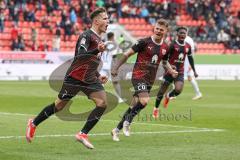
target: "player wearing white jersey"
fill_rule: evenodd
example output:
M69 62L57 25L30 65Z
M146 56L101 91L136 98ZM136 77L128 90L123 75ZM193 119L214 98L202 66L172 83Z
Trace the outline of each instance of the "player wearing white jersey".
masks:
M102 67L100 71L100 74L105 76L109 77L109 78L112 82L116 92L116 96L118 97L118 102L121 103L123 102L123 99L121 97L121 89L120 85L118 81L119 81L119 77L111 77L111 70L112 64L116 63L117 59L118 50L118 46L116 45L114 37L114 33L113 32L109 32L107 35L106 49L102 54L101 59L103 63Z
M193 74L193 71L190 65L188 60L187 59L186 57L184 64L185 62L184 67L184 75L186 75L188 79L189 83L190 82L194 89L196 95L191 99L196 100L202 98L202 93L201 93L197 82ZM192 54L194 54L194 52L196 49L195 44L193 40L190 36L187 36L185 40L185 43L186 41L189 45L190 43Z

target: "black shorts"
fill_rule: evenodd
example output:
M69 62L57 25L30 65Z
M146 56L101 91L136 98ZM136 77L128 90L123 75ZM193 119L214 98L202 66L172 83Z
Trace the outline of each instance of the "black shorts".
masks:
M138 94L142 92L146 92L150 93L152 86L152 84L146 82L141 80L132 80L132 83L135 91L133 95L133 96L137 96Z
M104 89L101 83L98 80L96 83L88 84L81 81L75 79L71 77L66 77L64 81L61 89L58 95L58 98L62 100L69 100L75 96L81 91L86 95L87 95L89 99L89 97L91 93L100 91L104 90Z
M174 78L169 74L167 74L163 77L164 81L165 81L169 83L172 83L174 80L174 82L179 81L184 82L184 74L180 74L175 78Z

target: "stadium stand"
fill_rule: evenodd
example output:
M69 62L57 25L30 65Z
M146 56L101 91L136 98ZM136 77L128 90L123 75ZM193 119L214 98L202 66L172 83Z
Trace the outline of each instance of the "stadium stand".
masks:
M132 1L124 0L120 1L112 0L96 0L92 1L88 0L49 0L35 1L31 0L15 1L6 0L0 2L0 50L8 51L13 50L38 51L42 51L46 50L51 51L58 51L58 45L61 51L73 51L79 33L89 27L90 21L88 17L91 10L96 6L100 7L102 6L106 7L109 13L111 22L113 23L117 22L125 27L134 37L143 37L151 34L152 25L157 19L162 17L170 20L172 26L184 25L189 27L190 33L198 43L198 54L225 54L240 53L240 3L236 0L187 0L155 0L149 1L145 0L139 1ZM60 41L56 40L56 37L60 37Z

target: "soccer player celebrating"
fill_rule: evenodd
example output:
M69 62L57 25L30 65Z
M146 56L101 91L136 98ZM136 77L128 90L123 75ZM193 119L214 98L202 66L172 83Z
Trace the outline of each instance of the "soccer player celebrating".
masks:
M103 114L106 108L106 94L103 87L101 83L106 83L108 77L100 76L97 70L100 62L101 52L105 51L105 46L101 40L100 35L106 32L109 22L108 16L104 8L98 8L92 12L90 17L92 21L92 25L91 29L87 30L81 34L77 42L76 46L74 59L65 76L63 84L61 89L55 102L47 106L33 119L29 119L27 127L26 136L27 141L31 142L34 136L35 130L37 126L49 117L55 113L63 109L72 97L74 97L80 91L86 94L96 105L96 106L89 115L85 124L80 132L75 135L76 139L89 149L93 149L94 147L88 139L88 133L97 123Z
M170 99L172 99L177 96L181 93L184 85L184 62L187 54L189 62L193 70L194 74L195 77L199 77L195 70L193 57L192 56L191 46L187 43L186 44L185 39L187 35L187 28L183 27L178 27L177 30L177 39L170 44L169 51L169 58L168 60L173 69L174 67L178 73L178 76L174 78L169 72L166 72L164 76L164 80L157 95L157 97L155 103L155 107L153 110L153 116L154 118L158 118L159 114L159 106L163 97L169 86L173 81L175 86L174 88L171 92L166 94L165 97L163 104L166 109Z
M159 19L155 25L154 29L154 33L152 36L142 39L138 40L138 42L132 46L132 48L127 51L119 61L116 66L112 68L112 74L113 76L117 75L119 67L124 63L125 63L130 56L136 53L138 53L136 62L133 69L132 78L132 83L134 87L135 91L133 97L133 101L135 101L135 105L133 107L129 107L123 116L117 127L112 130L111 134L114 141L119 141L119 133L122 128L125 136L130 136L130 125L134 118L147 104L149 100L149 93L154 82L160 61L163 60L163 63L166 67L171 75L176 76L177 72L171 68L170 64L167 61L168 55L168 45L163 41L164 37L168 30L168 22L163 19Z

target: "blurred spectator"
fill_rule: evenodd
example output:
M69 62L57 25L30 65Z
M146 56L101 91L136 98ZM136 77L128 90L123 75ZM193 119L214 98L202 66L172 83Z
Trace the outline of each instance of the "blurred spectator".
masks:
M35 22L35 13L34 9L29 10L27 6L24 12L24 20L27 21Z
M36 42L32 42L32 48L31 46L32 51L38 51L39 49L38 43L35 41Z
M56 27L57 27L55 33L56 36L60 37L61 35L61 31L60 24L57 24Z
M96 6L99 7L104 7L105 4L103 0L97 0L96 2Z
M73 26L73 34L78 35L80 34L80 27L78 23L75 23Z
M62 10L61 15L61 24L60 24L62 28L64 28L68 17L67 18L67 14L66 10Z
M85 30L90 27L91 23L91 19L88 17L90 16L89 11L86 16L82 19L83 21L83 29Z
M228 41L227 43L227 47L231 49L240 49L240 37L235 35L231 35L231 37Z
M8 6L9 12L9 20L13 20L14 14L15 6L13 1L10 1Z
M37 40L38 36L38 34L37 29L34 27L32 27L31 30L31 39L34 44Z
M46 7L47 11L48 16L49 15L52 15L53 10L54 12L54 8L53 1L52 0L48 0L47 3Z
M71 0L64 0L65 5L70 5L71 4Z
M124 4L122 8L121 7L121 11L122 17L128 17L130 13L130 9L128 4Z
M197 28L196 33L197 38L201 39L199 40L204 40L207 36L207 32L204 26L202 24Z
M36 3L36 9L38 10L42 10L42 0L37 0Z
M71 34L72 36L72 29L73 31L72 26L72 25L70 21L71 20L67 20L64 28L65 35L64 39L65 41L70 39Z
M58 0L53 0L53 8L54 10L58 10L59 9L59 5Z
M70 21L73 25L74 24L77 22L77 16L74 8L72 7L70 11Z
M208 41L214 42L217 41L218 28L217 27L215 24L215 21L212 19L209 20L209 26L208 24L206 31L207 29L207 37L206 37Z
M24 51L25 49L25 45L24 40L22 35L18 35L18 44L17 42L18 46L18 50Z
M24 41L21 34L20 36L19 34L18 38L13 40L12 43L11 49L14 51L24 51L25 50L25 46Z
M1 8L0 13L0 32L3 32L4 30L4 21L5 17L4 12Z
M145 18L147 18L149 16L149 12L145 5L144 5L141 10L140 15L140 17Z
M11 39L13 40L17 39L17 38L19 34L19 30L17 25L14 25L13 29L11 31Z
M223 43L225 43L229 41L229 36L222 28L221 30L218 34L217 37L217 41Z
M18 41L19 40L15 39L12 41L11 50L16 51L18 50Z
M39 46L38 50L41 51L49 51L49 46L46 40L44 40L44 42Z
M236 12L236 8L231 6L232 0L161 0L161 3L157 3L152 1L142 0L132 0L128 1L118 0L98 0L94 1L84 0L74 1L68 0L64 0L64 6L59 6L59 0L40 0L36 1L32 0L0 0L0 32L3 32L4 26L4 20L11 21L17 26L19 21L21 21L21 27L29 23L22 23L22 21L36 22L30 24L35 24L39 28L37 20L40 20L43 28L47 28L52 31L53 22L59 21L59 12L61 12L61 22L54 26L54 32L51 32L51 36L65 37L65 40L70 38L72 34L78 35L81 31L89 28L91 23L89 18L89 14L96 6L99 7L104 6L109 14L110 23L117 22L117 18L140 17L145 18L150 24L154 24L158 18L163 18L170 19L174 25L174 21L181 17L177 15L183 14L183 6L186 5L187 14L191 16L195 20L205 20L207 23L203 25L190 27L191 32L195 32L196 40L207 42L205 41L215 42L224 34L219 31L223 29L228 36L229 41L225 43L228 48L238 48L240 33L240 11ZM14 27L11 33L12 39L16 39L20 33L19 29ZM32 30L31 40L34 42L38 41L38 37L34 38L34 31ZM80 17L83 23L79 27L78 21L78 17ZM190 18L186 21L192 20Z
M47 28L50 29L51 28L49 23L49 19L48 16L44 16L41 21L42 26L43 28Z
M14 24L18 26L19 18L19 12L18 8L15 7L14 9L13 18Z
M53 38L52 45L52 47L54 52L60 51L60 45L61 41L60 37L56 36Z

